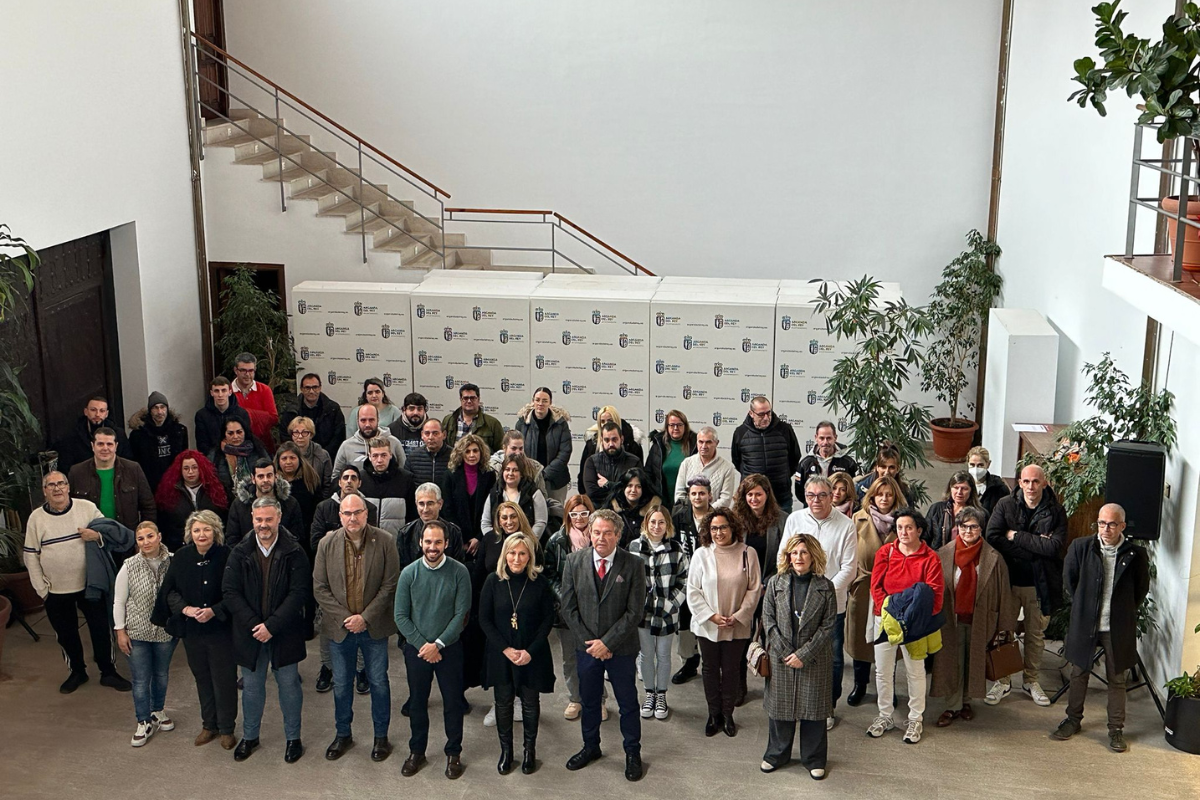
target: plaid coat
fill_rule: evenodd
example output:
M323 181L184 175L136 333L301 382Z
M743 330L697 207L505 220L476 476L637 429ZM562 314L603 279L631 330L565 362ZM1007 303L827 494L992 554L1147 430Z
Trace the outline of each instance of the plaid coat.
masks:
M832 636L837 619L837 604L835 590L831 581L823 576L813 576L806 598L795 637L793 637L793 617L790 572L772 576L766 587L762 616L772 674L766 681L764 707L769 718L782 721L825 720L832 714L833 659ZM803 663L803 668L795 669L785 664L784 659L793 652Z
M652 635L663 636L677 633L680 625L680 610L685 600L689 560L677 538L664 539L657 548L644 536L640 536L629 544L629 552L640 557L646 563L647 591L645 613L639 627L648 629Z

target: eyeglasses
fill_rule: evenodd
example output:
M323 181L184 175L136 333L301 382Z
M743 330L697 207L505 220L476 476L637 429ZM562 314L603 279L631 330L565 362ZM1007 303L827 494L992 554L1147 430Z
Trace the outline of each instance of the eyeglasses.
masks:
M574 518L585 518L589 516L591 512L585 511L569 511L569 517Z
M352 517L356 517L362 515L366 513L366 509L358 509L360 510L347 511L343 510L339 512L341 516Z
M254 374L257 369L254 367L243 368L241 367L236 367L235 370L238 374Z
M470 395L464 395L459 399L463 402L476 402L479 400L478 396Z
M312 433L306 429L300 428L291 431L291 437L299 437L312 436Z
M684 427L683 423L679 422L671 422L666 425L668 429L682 428Z
M982 530L981 526L974 524L964 524L959 526L959 530L963 532L978 532Z
M1109 522L1105 521L1099 521L1094 523L1093 528L1097 530L1111 530L1118 529L1120 525L1125 523L1118 521Z
M301 389L302 392L319 392L322 386L318 385L309 385L307 386L302 386Z
M769 408L768 410L759 412L752 411L750 412L753 417L760 418L767 418L771 416L772 412Z
M710 525L710 532L728 532L732 530L732 527L729 525Z
M44 488L49 489L53 489L66 488L70 485L65 481L55 481L44 484Z
M824 500L830 498L831 494L828 492L822 492L820 493L806 493L804 498L808 501L819 500Z

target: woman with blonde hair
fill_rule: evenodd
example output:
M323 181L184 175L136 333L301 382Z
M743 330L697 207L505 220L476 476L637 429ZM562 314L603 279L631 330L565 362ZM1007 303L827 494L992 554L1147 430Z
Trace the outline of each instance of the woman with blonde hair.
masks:
M234 658L231 631L231 616L223 604L222 581L229 552L224 542L223 524L217 514L207 509L190 514L184 525L184 545L172 559L160 592L169 607L171 617L166 627L183 639L188 664L195 679L199 700L202 728L194 743L197 747L206 744L219 736L222 748L232 750L236 744L234 736L238 699L236 662Z
M644 518L639 537L629 544L629 552L642 558L646 565L647 594L644 614L639 626L641 672L646 695L640 714L642 718L668 719L669 711L665 696L671 679L671 652L674 635L679 629L680 613L686 593L689 560L680 543L675 537L672 519L666 508L656 504L650 508Z
M885 477L875 480L864 496L862 506L852 517L857 533L856 556L857 569L848 589L845 624L845 646L853 661L854 686L846 698L849 706L860 706L868 687L871 666L874 662L874 647L868 640L868 626L871 615L871 579L875 555L880 548L895 539L894 513L903 503L902 489L894 478Z
M832 713L833 655L832 645L834 629L837 623L837 599L833 583L825 576L826 556L818 540L810 534L796 534L789 537L780 550L776 574L768 581L764 600L763 621L772 673L766 680L764 704L769 720L769 739L761 766L762 772L772 772L790 761L797 724L800 730L800 760L813 779L820 780L825 777L827 750L827 720Z
M158 595L170 563L171 554L164 545L157 525L151 521L143 521L135 530L136 554L125 560L116 576L113 597L113 620L118 647L128 658L131 671L132 690L137 726L131 742L134 747L143 746L155 732L173 730L175 724L165 713L164 707L168 682L170 662L178 640L162 626L166 621L155 614Z
M327 489L332 485L332 455L315 441L316 431L316 425L311 418L304 416L296 416L287 424L287 432L290 439L298 448L301 456L308 461L317 472L320 478L321 485Z
M537 565L538 545L526 522L524 528L509 534L503 543L495 570L487 575L480 598L479 617L486 640L483 686L494 690L496 726L502 749L497 767L500 774L508 774L513 766L513 723L515 699L520 696L523 727L524 748L521 769L525 775L536 771L536 745L540 715L540 693L553 692L555 679L548 638L556 617L554 592L547 578L539 578L543 568ZM504 506L520 511L514 504L505 502Z
M577 489L582 495L587 493L583 483L583 467L591 456L597 453L601 448L601 427L608 422L612 422L620 428L622 436L624 450L635 455L640 461L644 460L644 453L640 442L643 436L642 431L622 418L613 405L601 406L596 415L596 423L587 428L584 440L584 447L578 463Z

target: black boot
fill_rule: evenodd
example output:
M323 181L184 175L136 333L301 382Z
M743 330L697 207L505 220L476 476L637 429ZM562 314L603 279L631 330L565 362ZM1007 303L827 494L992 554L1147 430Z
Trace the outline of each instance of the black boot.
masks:
M853 660L853 669L854 687L847 697L847 704L853 707L860 705L864 698L869 681L871 664L867 661Z
M671 681L673 684L680 685L697 676L700 663L700 654L695 654L684 661L680 669L672 676Z
M856 681L852 690L847 696L847 704L855 708L861 704L865 696L867 687L865 683L857 683Z
M510 773L513 767L513 751L511 735L506 742L501 738L501 752L497 767L499 774L506 775Z
M506 701L497 696L495 705L496 717L496 727L500 743L501 752L497 767L498 771L502 776L507 774L513 769L513 700L511 696Z
M538 694L530 693L523 697L522 712L524 754L521 769L524 774L532 774L536 769L536 745L540 720L540 699Z
M521 768L522 773L527 775L535 772L537 768L536 756L535 749L530 746L526 746L524 752Z

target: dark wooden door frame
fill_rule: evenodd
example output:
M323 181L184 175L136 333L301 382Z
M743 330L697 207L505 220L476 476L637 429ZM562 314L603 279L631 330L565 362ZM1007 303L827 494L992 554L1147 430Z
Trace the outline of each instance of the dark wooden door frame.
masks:
M229 101L227 68L219 60L205 55L204 47L197 49L197 67L201 79L198 86L201 116L205 119L214 119L228 116ZM193 29L196 34L222 49L226 49L226 42L223 9L223 0L194 0L193 13Z

